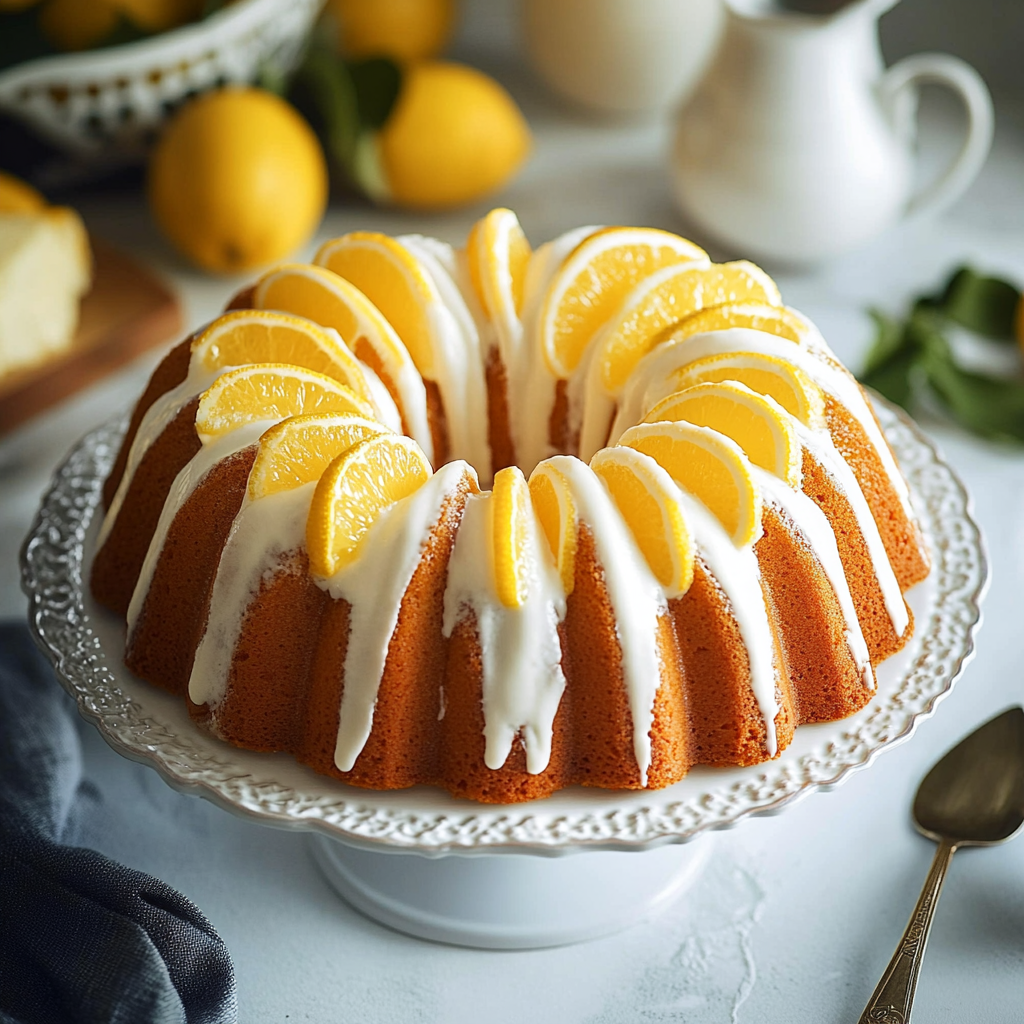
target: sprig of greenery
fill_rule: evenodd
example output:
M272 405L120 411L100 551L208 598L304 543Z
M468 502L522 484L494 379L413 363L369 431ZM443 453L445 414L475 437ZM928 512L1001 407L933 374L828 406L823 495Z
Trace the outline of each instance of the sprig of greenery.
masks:
M347 62L338 57L329 43L315 36L294 78L287 97L310 119L334 165L350 183L372 198L386 198L386 187L373 139L392 111L401 87L401 70L392 60L380 57Z
M861 380L901 406L911 409L927 391L963 427L985 438L1024 443L1024 378L997 377L968 370L957 364L946 333L953 324L991 340L1009 344L1024 341L1014 336L1022 299L1020 289L1002 279L980 275L968 266L959 268L939 293L918 298L906 319L900 321L875 310L871 311L877 331Z

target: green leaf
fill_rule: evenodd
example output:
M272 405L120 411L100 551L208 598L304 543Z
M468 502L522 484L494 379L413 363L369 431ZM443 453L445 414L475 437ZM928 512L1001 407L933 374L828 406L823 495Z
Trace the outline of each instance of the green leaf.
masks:
M350 177L361 131L356 91L345 64L323 48L312 46L295 76L292 99L301 110L309 111L310 119L318 130L330 155Z
M965 370L956 364L948 341L932 322L916 314L908 328L917 334L922 350L920 361L929 386L959 423L978 434L991 438L1024 442L1024 382L991 377Z
M384 125L394 106L401 88L402 72L394 61L382 56L348 63L348 68L355 91L361 125L365 131L377 131Z
M949 318L972 331L992 339L1014 341L1014 317L1021 298L1020 290L1010 283L999 278L982 276L969 267L963 266L955 272L948 283L940 301L940 306Z
M900 322L876 309L872 309L868 311L875 324L876 330L875 339L866 359L865 375L873 374L895 359L901 358L904 354L904 350L911 342Z

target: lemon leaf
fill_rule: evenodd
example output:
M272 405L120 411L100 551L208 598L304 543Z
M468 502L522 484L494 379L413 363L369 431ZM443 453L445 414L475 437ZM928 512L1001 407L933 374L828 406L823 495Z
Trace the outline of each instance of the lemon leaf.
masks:
M952 274L937 304L949 318L970 330L989 338L1010 342L1014 341L1014 323L1017 306L1021 299L1021 291L1012 284L999 278L984 276L965 265Z
M350 176L351 169L361 129L357 93L347 66L325 47L314 42L296 73L289 97L309 118L333 160Z
M385 56L347 62L347 66L355 92L360 123L364 130L375 131L383 126L391 112L400 92L402 75L399 65Z

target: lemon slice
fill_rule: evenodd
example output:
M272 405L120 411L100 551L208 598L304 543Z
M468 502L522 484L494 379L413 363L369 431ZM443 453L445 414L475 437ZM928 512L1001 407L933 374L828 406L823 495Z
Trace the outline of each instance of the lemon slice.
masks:
M570 595L574 589L575 559L577 543L578 517L570 486L566 476L547 461L543 461L535 467L529 479L529 489L534 509L546 537L562 581L565 594Z
M491 211L472 227L467 243L466 253L472 285L481 305L491 320L511 325L519 318L522 310L526 273L531 254L531 248L514 213L508 209L498 208Z
M680 596L688 590L693 579L695 552L693 541L679 497L679 490L667 472L652 458L630 447L618 446L600 450L591 460L590 467L605 483L652 571L670 597Z
M760 536L761 496L753 477L751 464L738 445L731 439L709 428L682 422L659 422L632 427L624 433L619 443L649 455L663 467L678 484L701 500L719 520L738 548L752 543Z
M771 306L782 301L775 283L762 269L747 261L722 264L668 267L649 277L635 288L609 322L598 356L602 382L607 394L618 394L638 362L654 345L666 328L706 307L741 300L750 300Z
M779 477L792 487L799 487L802 453L791 417L776 402L738 383L702 383L670 395L655 405L643 420L647 423L684 421L715 430L734 440L752 462Z
M412 439L393 433L382 433L357 443L332 461L319 479L312 499L307 523L306 538L311 571L322 577L328 577L356 560L361 543L372 526L384 511L402 499L412 494L430 478L432 471L424 453Z
M492 496L492 517L491 522L495 580L498 597L505 607L518 607L525 603L528 593L527 561L528 519L533 514L529 487L519 467L512 466L501 470L494 477Z
M287 417L313 412L339 414L350 413L370 420L374 419L374 409L351 390L332 377L296 366L276 363L258 363L231 370L219 376L211 387L201 395L196 420L196 429L201 441L205 444L245 423L261 420L281 420Z
M758 394L770 397L800 422L814 429L824 427L824 400L821 390L806 373L780 357L750 352L734 352L709 356L695 361L672 372L669 378L678 391L702 383L739 382Z
M801 314L777 301L769 303L755 301L745 302L727 301L720 305L703 308L684 319L671 330L670 337L674 340L681 340L699 334L735 328L745 328L762 331L805 346L816 330Z
M693 261L707 264L707 254L693 243L665 231L646 228L611 227L603 229L588 236L573 250L553 277L541 311L540 340L549 370L559 378L568 378L579 363L588 344L595 333L640 282L665 266Z
M345 385L366 402L372 405L371 391L358 361L338 337L305 317L265 310L244 309L230 312L218 318L191 343L191 359L207 370L258 363L277 363L306 368L333 378Z
M326 268L355 285L383 315L399 336L420 373L432 381L437 374L432 319L443 303L435 285L414 255L396 239L377 232L353 232L324 243L316 255L313 263Z
M361 357L362 345L368 346L375 358L366 360L396 387L414 367L407 349L389 322L373 304L355 285L328 269L310 264L285 264L270 271L259 280L254 288L253 301L257 309L273 309L301 315L323 326L335 329L352 352Z
M289 417L267 430L260 438L258 452L249 475L248 492L252 500L318 480L333 459L359 441L390 431L381 424L352 414L333 415L314 414Z

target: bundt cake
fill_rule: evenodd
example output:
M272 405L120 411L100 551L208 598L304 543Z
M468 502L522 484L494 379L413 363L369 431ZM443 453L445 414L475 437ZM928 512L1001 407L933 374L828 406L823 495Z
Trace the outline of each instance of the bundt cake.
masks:
M428 783L481 802L524 802L575 783L612 789L665 787L696 765L752 765L777 756L800 723L840 719L860 709L874 693L874 666L908 642L913 620L902 594L930 571L909 492L864 393L807 319L784 305L772 280L750 263L713 264L692 242L645 228L581 228L531 251L513 213L496 209L476 225L462 251L430 238L355 232L324 244L312 264L276 267L232 299L225 314L175 347L160 364L136 407L103 496L106 510L90 575L94 598L127 621L126 664L133 673L186 699L193 718L230 743L255 750L287 751L319 773L380 790Z

